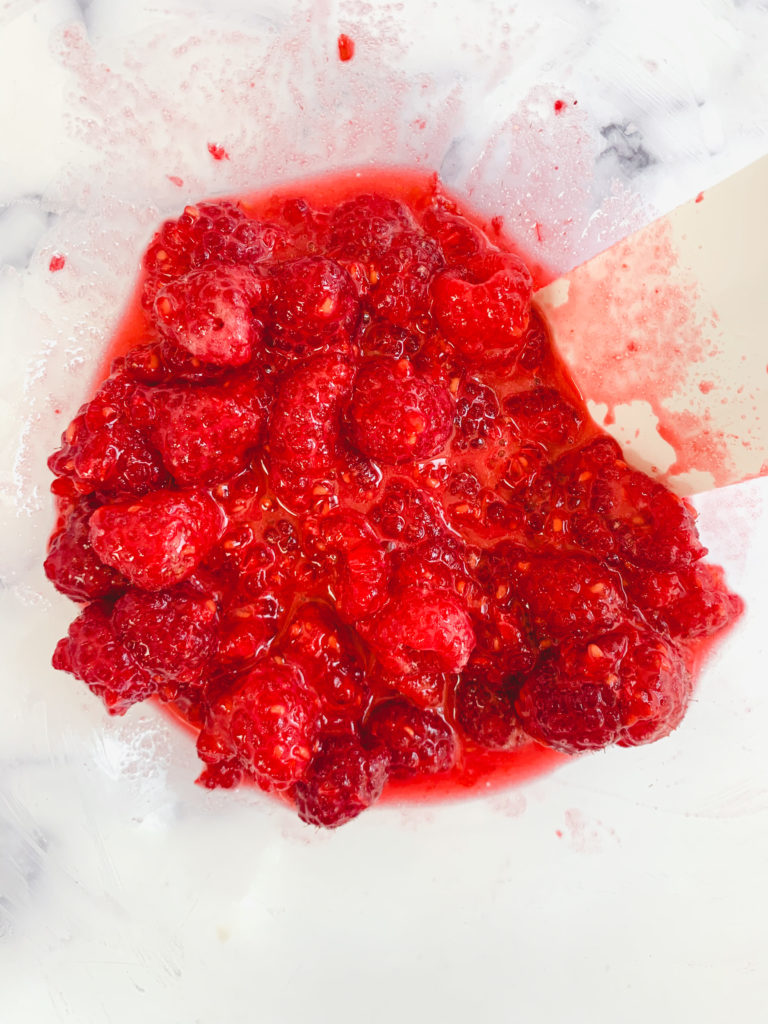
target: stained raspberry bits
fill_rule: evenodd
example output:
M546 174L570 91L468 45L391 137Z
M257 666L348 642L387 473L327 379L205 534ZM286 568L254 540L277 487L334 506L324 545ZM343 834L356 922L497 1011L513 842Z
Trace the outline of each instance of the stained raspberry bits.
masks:
M147 249L135 335L91 400L81 407L49 461L59 511L44 570L58 591L84 606L54 652L54 666L77 677L115 715L148 698L167 704L196 731L202 785L216 790L250 782L288 802L306 823L331 828L350 822L387 792L469 786L510 772L537 744L566 753L653 742L678 727L688 705L700 644L725 630L742 610L718 569L705 563L691 507L626 462L618 445L597 429L551 344L546 325L531 304L532 278L521 258L498 248L430 179L382 190L343 186L247 201L199 203L162 226Z

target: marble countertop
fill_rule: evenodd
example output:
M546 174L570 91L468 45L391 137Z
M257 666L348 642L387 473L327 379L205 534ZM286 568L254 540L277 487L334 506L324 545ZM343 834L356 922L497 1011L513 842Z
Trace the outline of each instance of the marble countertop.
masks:
M0 337L4 367L0 407L0 636L0 1020L196 1024L490 1019L506 1011L547 1022L760 1019L766 986L765 865L768 854L768 702L764 689L768 491L761 479L698 495L702 534L748 604L747 616L708 666L687 721L674 737L646 750L604 752L502 795L461 803L377 810L337 833L317 834L256 793L209 793L196 788L193 746L152 709L135 708L122 720L107 720L95 698L49 667L51 648L66 629L71 606L48 588L40 567L52 517L44 458L88 389L153 227L188 201L348 166L382 162L431 168L482 211L504 215L505 229L556 271L563 273L768 152L768 4L762 0L427 2L382 3L178 0L0 0ZM356 39L355 59L339 63L335 40L342 30ZM60 272L48 269L55 254L66 257Z

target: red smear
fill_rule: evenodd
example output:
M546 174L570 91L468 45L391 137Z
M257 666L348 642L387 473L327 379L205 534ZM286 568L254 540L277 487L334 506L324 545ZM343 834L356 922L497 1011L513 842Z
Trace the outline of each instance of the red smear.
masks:
M342 62L350 61L354 57L355 47L354 40L346 34L340 34L337 41L339 57Z
M543 242L543 233L541 225L538 221L535 224L535 231L538 242Z
M695 201L696 203L700 203L704 198L704 194L705 193L701 192L696 196Z
M66 261L65 255L60 254L56 254L51 257L49 264L49 272L57 272L64 268Z
M701 387L695 364L705 362L712 352L711 324L692 314L698 295L696 283L685 278L677 269L678 259L668 225L661 220L612 249L612 257L586 264L572 272L567 302L546 312L554 335L567 361L578 368L578 383L590 400L607 405L610 414L616 406L641 399L648 402L658 419L658 434L675 448L677 459L665 475L667 479L692 470L709 471L718 487L739 479L729 453L729 439L714 426L709 401L690 402L687 409L679 410L679 394L696 390L704 396L708 391L706 380ZM589 339L588 353L580 347L587 332Z
M229 160L230 158L228 153L224 147L212 143L208 143L208 150L215 160L220 161L225 160Z
M491 220L491 225L494 233L498 235L502 232L504 223L504 218L501 216L494 216Z
M182 178L172 175L168 175L167 177L169 181L173 184L178 187L182 187L184 183Z
M702 394L707 394L713 389L714 385L714 381L708 381L702 380L699 384L699 389Z

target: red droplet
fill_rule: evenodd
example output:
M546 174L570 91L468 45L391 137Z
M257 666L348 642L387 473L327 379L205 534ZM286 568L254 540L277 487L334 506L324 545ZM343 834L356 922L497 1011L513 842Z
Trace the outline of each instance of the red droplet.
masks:
M64 268L66 261L65 256L61 254L56 254L51 257L49 264L49 272L56 272Z
M494 216L491 221L492 228L495 234L500 234L503 228L504 220L503 216Z
M704 194L705 193L701 192L696 196L695 203L700 203L702 200L703 202Z
M538 241L541 242L543 241L543 234L541 226L539 222L535 222L535 228L536 236Z
M562 100L559 99L554 102L554 110L556 114L560 114L565 107L566 103Z
M354 55L355 48L354 39L343 33L339 35L337 42L339 55L340 60L344 62L351 60Z
M210 142L207 147L209 152L216 161L229 160L230 158L228 153L224 147Z

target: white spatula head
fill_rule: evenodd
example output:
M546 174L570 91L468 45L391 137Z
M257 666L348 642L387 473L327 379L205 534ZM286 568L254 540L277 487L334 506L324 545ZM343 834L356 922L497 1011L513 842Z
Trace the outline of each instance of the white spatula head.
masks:
M663 217L539 291L535 297L550 324L557 346L570 366L597 422L614 434L634 463L662 478L678 493L687 494L768 473L768 156Z

